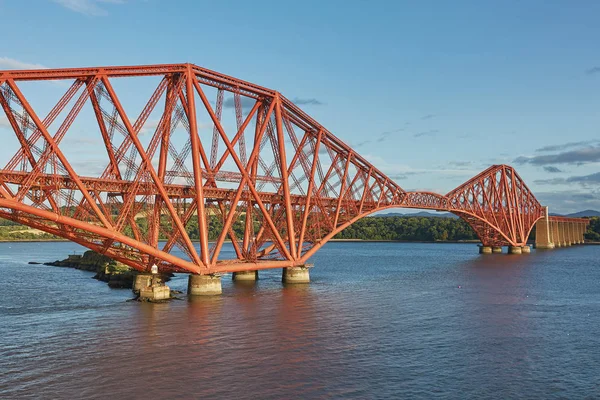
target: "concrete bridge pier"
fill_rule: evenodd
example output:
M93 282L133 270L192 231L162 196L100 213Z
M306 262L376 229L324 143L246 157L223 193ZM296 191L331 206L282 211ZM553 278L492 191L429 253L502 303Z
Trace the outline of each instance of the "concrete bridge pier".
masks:
M559 226L559 238L562 247L566 247L570 245L568 242L567 237L567 231L565 227L565 224L559 222L558 224Z
M492 253L497 254L503 253L502 252L502 247L500 246L492 246Z
M545 216L536 223L536 234L535 249L554 249L556 241L556 236L554 232L554 223L549 221L548 214L548 207L545 207Z
M133 292L138 295L138 300L151 301L165 300L171 298L170 289L163 281L162 277L158 274L139 273L135 277L132 288Z
M139 294L140 290L147 287L151 286L153 277L153 274L147 273L139 273L135 276L132 287L132 292L133 290L134 294Z
M493 253L493 249L492 246L479 245L479 254L491 254Z
M254 282L258 280L259 278L258 270L253 270L255 271L245 271L233 272L232 275L232 280L236 282Z
M562 247L562 243L560 235L559 224L556 220L551 223L552 227L552 233L555 246L555 247L559 248Z
M584 236L589 222L587 220L578 218L553 217L549 217L548 208L545 207L545 216L536 222L536 239L535 248L545 249L565 247L584 243Z
M579 244L581 243L580 239L581 237L580 233L579 224L573 223L572 224L573 240L573 244Z
M528 245L526 245L521 247L521 253L526 254L532 253L531 252L531 247Z
M282 282L286 284L300 284L309 283L310 279L309 268L314 266L311 264L307 264L303 266L283 268L282 275Z
M521 250L524 249L520 246L508 246L508 254L522 254L523 251Z
M213 275L204 275L190 274L188 280L188 295L195 296L205 296L218 295L222 293L221 276Z

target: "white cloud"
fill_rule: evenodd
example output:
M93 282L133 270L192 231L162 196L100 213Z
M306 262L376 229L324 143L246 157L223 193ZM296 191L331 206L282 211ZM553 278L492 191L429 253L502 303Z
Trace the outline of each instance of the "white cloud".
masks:
M140 135L153 134L158 126L160 122L160 120L156 119L158 120L147 120L143 127L142 128L139 133ZM130 121L132 125L133 123L134 125L135 121Z
M7 118L5 117L0 117L0 128L5 127L6 127L10 128L11 126Z
M107 11L98 5L105 4L124 4L124 0L52 0L56 3L72 11L89 16L104 16L109 15Z
M7 57L0 57L0 69L14 69L18 70L41 69L46 69L49 67L39 64L33 63L29 63L21 61Z

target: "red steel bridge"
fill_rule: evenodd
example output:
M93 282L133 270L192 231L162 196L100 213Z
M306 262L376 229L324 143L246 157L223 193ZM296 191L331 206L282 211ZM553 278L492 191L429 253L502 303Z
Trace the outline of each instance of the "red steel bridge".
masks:
M445 195L428 192L407 192L279 92L190 64L11 71L0 71L0 104L17 143L14 154L0 170L0 217L77 242L143 272L156 263L161 269L206 274L301 266L328 240L355 221L374 212L397 207L449 211L461 217L474 229L484 246L524 246L535 223L545 217L545 210L512 167L495 164ZM221 253L225 240L232 242L236 258L225 260ZM54 99L44 98L39 107L32 104L48 88L61 93ZM147 101L138 101L145 92ZM217 236L209 241L209 232Z

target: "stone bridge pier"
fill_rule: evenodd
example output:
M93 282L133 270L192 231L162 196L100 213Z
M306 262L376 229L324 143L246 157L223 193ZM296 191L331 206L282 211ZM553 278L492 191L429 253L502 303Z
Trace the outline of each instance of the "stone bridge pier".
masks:
M547 206L545 209L545 216L536 223L536 234L535 247L538 249L552 249L561 247L565 247L577 244L583 244L585 232L590 220L579 218L570 218L555 216L549 216Z

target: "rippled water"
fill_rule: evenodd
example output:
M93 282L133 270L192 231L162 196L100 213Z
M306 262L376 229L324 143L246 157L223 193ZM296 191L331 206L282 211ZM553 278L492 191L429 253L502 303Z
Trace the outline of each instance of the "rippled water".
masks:
M152 304L125 302L132 296L129 290L109 289L107 285L93 280L90 272L25 263L58 259L83 248L71 243L0 243L0 398L142 398L146 399L229 398L508 398L600 398L600 246L582 246L518 256L500 255L479 256L473 244L329 243L312 259L311 285L282 287L279 270L262 272L257 286L240 286L223 277L223 296ZM172 288L185 291L187 280L183 274L169 283Z

